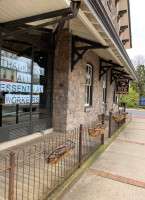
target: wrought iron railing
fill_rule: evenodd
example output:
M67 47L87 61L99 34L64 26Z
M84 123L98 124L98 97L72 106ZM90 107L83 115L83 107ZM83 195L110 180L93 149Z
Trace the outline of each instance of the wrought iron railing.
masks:
M104 144L104 141L112 136L123 123L125 123L125 118L119 123L114 122L113 115L110 111L109 117L102 115L101 119L92 122L88 124L81 125L72 131L65 133L67 134L60 135L56 138L50 139L39 144L35 145L28 149L20 149L16 152L12 152L6 157L0 157L0 200L29 200L38 200L43 199L48 196L61 184L79 167L81 167L81 164L95 151L99 148L100 145ZM91 137L88 133L88 129L94 127L99 122L105 124L109 129L103 134L97 137ZM124 111L118 111L121 113Z

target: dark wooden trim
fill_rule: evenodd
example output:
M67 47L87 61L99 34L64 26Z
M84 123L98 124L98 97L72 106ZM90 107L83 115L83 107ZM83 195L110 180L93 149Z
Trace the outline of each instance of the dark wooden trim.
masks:
M61 16L65 14L67 15L72 13L72 9L70 8L64 8L66 9L57 10L50 12L45 13L33 16L20 19L7 22L3 23L0 24L3 28L16 27L17 27L23 24L32 22L46 19L56 17Z
M77 36L72 36L72 55L71 59L72 57L71 64L71 71L75 70L74 69L75 64L81 59L82 59L84 54L90 49L101 49L99 48L103 49L110 48L107 46L105 46L100 43L94 42ZM76 43L79 42L81 42L87 44L84 46L80 47L76 47Z
M63 30L65 23L65 21L62 22L58 24L56 29L54 33L53 34L53 44L52 45L54 49L55 49L59 40L61 34Z
M125 13L127 13L127 10L120 10L119 12L118 10L117 22L119 22L120 18L122 18Z
M109 70L109 69L113 69L116 70L113 68L123 68L123 66L119 66L121 65L115 63L111 60L107 60L100 58L99 74L99 80L101 80L101 78L105 73L106 75ZM105 63L109 64L111 65L106 65L108 66L102 64Z
M129 43L129 39L125 39L123 40L122 41L123 45L125 45L128 41Z
M119 35L120 37L121 35L128 27L128 25L124 25L126 26L120 26Z
M115 8L117 5L117 3L121 0L115 0Z

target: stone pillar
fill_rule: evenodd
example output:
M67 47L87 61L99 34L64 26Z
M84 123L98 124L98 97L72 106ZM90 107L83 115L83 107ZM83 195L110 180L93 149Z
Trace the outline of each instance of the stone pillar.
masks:
M71 57L71 35L68 30L64 30L59 40L59 42L55 52L55 56L54 73L54 82L53 101L53 127L54 131L63 132L65 129L66 131L67 121L67 115L68 95L68 80Z

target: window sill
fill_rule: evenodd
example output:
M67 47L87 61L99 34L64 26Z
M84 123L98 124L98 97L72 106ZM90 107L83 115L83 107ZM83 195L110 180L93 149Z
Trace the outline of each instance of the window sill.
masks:
M93 111L94 108L91 106L87 106L89 107L85 107L84 111L86 112L90 112Z

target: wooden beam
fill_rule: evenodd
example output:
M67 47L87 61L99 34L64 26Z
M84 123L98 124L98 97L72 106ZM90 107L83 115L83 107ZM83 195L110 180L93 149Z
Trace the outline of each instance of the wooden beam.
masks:
M57 17L60 16L67 14L67 15L72 13L72 9L70 8L64 8L66 9L57 10L50 12L45 13L33 16L20 19L7 22L0 24L3 28L16 27L17 27L23 24L32 22L46 19L51 18Z

